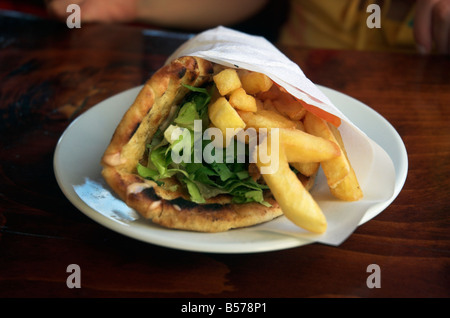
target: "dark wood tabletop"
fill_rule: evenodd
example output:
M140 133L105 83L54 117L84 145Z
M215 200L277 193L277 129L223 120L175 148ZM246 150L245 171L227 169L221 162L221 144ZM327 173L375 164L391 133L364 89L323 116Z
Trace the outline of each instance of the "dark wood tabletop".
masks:
M420 56L412 54L326 50L285 47L279 48L299 66L312 81L351 96L368 105L390 122L402 138L408 152L408 175L401 193L382 213L360 226L339 247L316 243L269 252L241 254L193 252L164 247L134 239L106 228L79 211L66 197L58 186L53 169L53 157L57 142L70 123L87 110L111 96L144 83L190 35L131 25L84 25L80 28L69 29L66 24L2 12L0 18L0 298L116 298L306 298L354 297L359 298L438 298L450 296L450 61L446 56ZM68 287L69 264L77 264L81 270L81 287ZM380 286L369 286L370 264L378 265Z

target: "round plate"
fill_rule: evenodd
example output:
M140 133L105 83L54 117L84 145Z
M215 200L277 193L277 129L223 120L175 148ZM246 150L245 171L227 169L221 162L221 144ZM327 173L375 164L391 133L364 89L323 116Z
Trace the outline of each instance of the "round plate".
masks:
M249 253L279 250L308 244L312 241L265 231L255 231L249 228L239 229L221 233L202 233L173 230L160 227L141 217L113 194L102 178L101 173L100 159L109 143L112 135L124 113L133 102L142 86L139 86L116 95L91 108L71 123L62 135L56 147L54 157L54 170L57 181L62 191L72 204L89 217L100 224L112 230L132 238L160 246L189 251L219 253ZM366 222L384 210L397 196L401 190L406 179L408 166L407 152L401 138L391 124L371 108L355 99L331 89L319 86L334 104L355 124L387 152L393 162L396 175L394 194L389 200L372 204L359 224Z

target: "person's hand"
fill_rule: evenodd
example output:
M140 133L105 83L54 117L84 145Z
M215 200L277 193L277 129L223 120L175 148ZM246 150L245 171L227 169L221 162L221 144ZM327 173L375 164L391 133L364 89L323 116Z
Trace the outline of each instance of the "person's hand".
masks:
M450 0L417 0L416 13L414 24L414 35L420 52L425 54L431 52L434 44L438 53L445 54L450 54Z
M137 0L46 0L46 5L50 14L60 19L64 19L68 16L67 9L70 4L76 4L80 6L81 16L81 20L84 22L104 22L108 23L117 22L126 22L135 21L137 14Z

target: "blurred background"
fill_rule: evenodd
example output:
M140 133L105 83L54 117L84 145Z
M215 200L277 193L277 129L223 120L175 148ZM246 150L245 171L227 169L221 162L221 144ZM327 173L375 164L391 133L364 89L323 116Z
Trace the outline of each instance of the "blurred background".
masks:
M247 33L264 36L271 42L276 42L278 38L279 32L282 25L286 19L288 13L289 1L283 0L269 0L265 7L257 13L248 19L237 24L229 25L227 26ZM45 4L45 0L0 0L0 10L4 10L11 11L11 13L20 13L44 19L49 19L56 20L53 16L49 14ZM126 25L136 25L142 27L142 26L153 29L160 29L160 26L154 24L130 22ZM177 32L197 33L202 30L177 29L173 28L170 30Z

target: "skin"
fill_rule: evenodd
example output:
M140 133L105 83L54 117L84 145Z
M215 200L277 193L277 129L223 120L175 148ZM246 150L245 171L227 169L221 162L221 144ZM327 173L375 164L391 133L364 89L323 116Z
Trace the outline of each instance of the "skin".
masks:
M432 51L433 42L436 47L436 52L444 54L450 54L450 0L417 0L417 13L415 19L414 30L414 34L418 47L419 52L426 54Z
M64 19L67 15L66 9L69 4L79 4L82 14L82 22L104 22L108 23L140 21L164 27L171 27L195 30L205 29L219 25L228 25L242 21L254 15L267 4L268 0L188 0L171 0L170 5L168 0L46 0L49 12L58 18ZM443 54L450 54L450 0L411 0L411 4L416 2L417 6L414 27L414 34L418 51L423 54L431 53L434 45L437 52Z
M67 14L66 9L69 4L78 4L82 13L81 18L83 22L105 22L109 23L120 22L142 21L160 26L190 29L203 29L213 27L219 25L228 25L242 21L254 15L267 4L267 0L229 0L225 1L221 0L169 0L68 0L46 0L47 6L50 13L59 18L65 18Z

